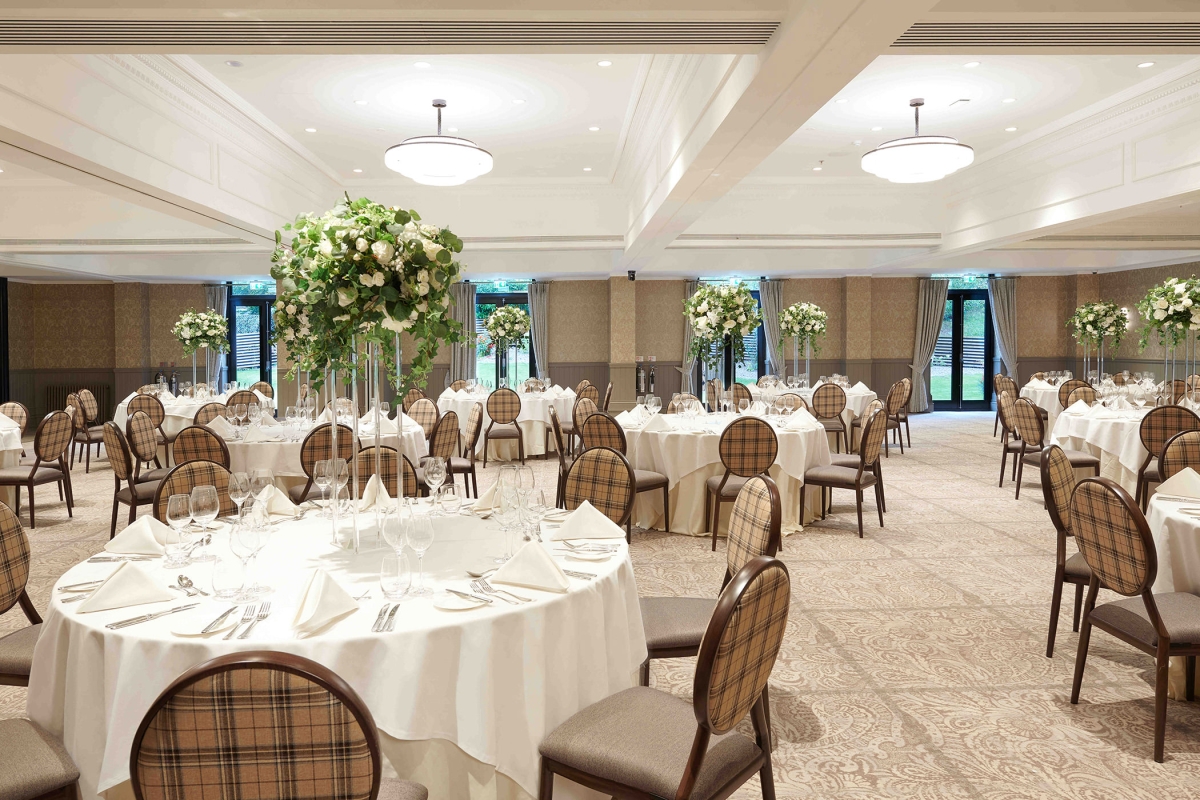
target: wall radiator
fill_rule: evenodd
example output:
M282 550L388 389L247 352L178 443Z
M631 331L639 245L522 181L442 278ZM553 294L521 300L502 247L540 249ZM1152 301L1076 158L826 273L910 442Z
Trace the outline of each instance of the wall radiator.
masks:
M87 389L91 391L97 400L99 408L99 419L103 421L111 418L112 408L112 388L107 384L86 384L82 385L46 385L45 390L46 413L55 410L65 409L67 396L82 389Z

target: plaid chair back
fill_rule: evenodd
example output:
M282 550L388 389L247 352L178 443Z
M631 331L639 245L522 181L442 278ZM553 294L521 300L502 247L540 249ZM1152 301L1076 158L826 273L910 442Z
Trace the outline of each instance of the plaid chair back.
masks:
M1045 380L1045 372L1035 372L1031 377L1031 379Z
M52 411L43 418L35 432L34 443L34 453L44 462L54 462L63 456L69 445L74 432L73 424L70 416L65 411Z
M193 420L193 424L200 425L206 425L217 417L225 417L227 407L224 403L212 402L206 404L199 409L195 415Z
M216 487L219 503L219 516L224 517L236 512L237 506L229 496L228 487L230 472L225 466L211 461L193 461L176 465L163 479L155 493L153 513L156 520L167 523L167 506L170 495L189 494L197 486L210 485Z
M1171 386L1168 394L1171 402L1177 402L1185 397L1187 393L1187 389L1185 381L1181 379L1175 379L1171 381Z
M602 411L598 411L589 415L585 421L581 430L581 436L584 448L588 449L594 447L607 447L618 451L622 453L626 453L626 441L623 429L612 416Z
M575 402L572 413L574 430L582 433L583 425L590 416L598 411L595 401L587 397L580 397Z
M908 377L901 378L901 383L904 385L905 391L902 403L902 410L906 410L911 399L912 393L912 380Z
M745 400L749 403L753 403L753 396L748 387L742 383L736 382L731 385L731 392L732 398L735 408L739 406L741 401Z
M780 394L776 399L774 404L778 407L783 408L790 412L793 412L803 407L807 408L807 405L800 396L788 393L786 394Z
M636 486L633 469L623 454L611 448L598 447L586 450L574 461L565 481L565 505L568 510L574 510L586 500L616 524L623 527L632 512Z
M71 393L67 395L65 402L65 410L69 415L75 430L81 431L86 429L86 416L82 406L82 402L76 393Z
M608 411L611 399L613 387L611 381L607 386L601 406L601 409L606 412Z
M119 481L128 481L132 479L134 470L131 453L124 436L117 425L110 421L103 424L103 440L105 449L115 476Z
M867 412L859 448L861 471L867 471L873 468L881 453L887 430L887 415L882 408Z
M717 408L720 401L720 394L717 390L715 380L711 379L705 382L705 390L709 406L714 409Z
M403 402L403 409L407 414L414 403L421 399L426 399L426 395L423 390L418 387L411 387L406 393Z
M698 723L718 735L732 730L761 697L774 665L785 633L790 601L790 581L787 569L779 559L761 556L749 561L724 588L700 645L693 690L694 707Z
M1038 410L1030 401L1024 398L1020 398L1013 404L1013 419L1018 435L1030 446L1035 448L1042 443L1044 432L1044 427Z
M85 421L89 424L95 422L99 416L99 405L93 393L89 389L83 388L76 393L82 405L85 416Z
M394 447L380 446L379 463L380 479L392 499L397 497L398 461L398 452ZM375 473L375 446L369 445L360 449L356 457L355 465L359 476L359 499L363 496L370 476ZM407 465L405 485L405 496L416 496L416 474L410 462L405 459ZM411 472L411 487L410 485L408 472Z
M832 419L840 416L846 405L846 396L842 387L831 383L824 383L813 392L812 403L815 416L819 419Z
M6 505L0 503L0 614L7 612L17 601L26 587L29 575L31 556L28 538L16 514Z
M20 427L20 435L24 434L28 421L28 412L24 405L15 401L11 401L6 403L0 404L0 413L18 423Z
M377 731L367 709L350 687L328 669L298 656L262 651L227 655L198 666L174 682L155 702L135 733L129 770L137 800L181 800L185 798L286 798L290 800L366 800L377 796L381 775Z
M521 400L515 391L505 386L492 391L487 400L487 413L494 424L514 424L521 411Z
M274 391L272 386L269 382L263 381L258 381L249 387L251 392L257 391L263 394L265 397L273 399L274 397Z
M722 433L719 440L719 455L724 466L730 473L743 477L750 477L766 473L776 459L778 452L778 440L772 427L764 420L753 417L742 417L731 422Z
M1126 596L1139 594L1153 583L1157 568L1156 551L1146 520L1128 493L1114 482L1103 478L1085 478L1075 487L1070 504L1070 529L1085 560L1094 575L1099 577L1101 586Z
M128 402L127 413L130 417L136 412L140 411L149 416L155 428L161 427L165 419L165 410L158 398L150 395L139 395Z
M1059 530L1070 536L1070 506L1071 498L1076 482L1074 469L1062 448L1057 445L1050 445L1043 451L1041 461L1041 481L1045 505L1053 525Z
M307 477L312 478L314 465L318 461L327 460L333 457L332 429L330 423L322 423L311 430L301 445L300 460L302 469ZM339 423L337 434L337 457L345 459L347 463L351 463L354 451L353 432L348 426Z
M750 559L760 556L774 556L778 551L781 535L781 498L774 482L769 476L761 475L749 480L740 491L734 503L728 526L727 576L735 575Z
M1000 416L1001 426L1008 431L1014 431L1015 419L1015 411L1013 398L1017 395L1005 390L998 396L997 405Z
M877 410L883 410L885 407L883 402L877 398L869 403L863 414L864 419Z
M1139 434L1143 445L1152 456L1160 455L1168 439L1183 431L1200 429L1200 419L1194 412L1180 406L1160 406L1150 410L1143 419L1139 428Z
M565 471L566 466L565 455L565 445L564 438L558 414L555 406L551 403L548 408L555 440L555 444L556 450L560 464L560 470Z
M452 391L459 391L465 389L467 385L467 381L463 379L459 379L451 382L448 388Z
M172 450L173 456L176 464L200 460L216 462L229 469L231 461L228 447L222 438L206 427L199 425L193 425L182 430L175 440Z
M600 395L598 387L590 383L577 393L577 400L588 399L595 403L598 407L600 403Z
M158 443L156 429L150 417L142 411L136 411L127 419L126 434L131 450L139 462L146 463L154 460L157 453Z
M426 437L431 436L439 418L439 411L436 405L427 398L423 397L416 400L409 408L407 412L408 416L420 425Z
M1159 470L1160 478L1164 481L1187 467L1200 471L1200 430L1188 430L1171 437L1164 446L1160 457Z
M437 422L429 438L429 455L440 457L448 461L459 453L460 432L457 414L453 411L447 411Z
M1120 373L1112 374L1112 380L1115 386L1121 386L1126 385L1127 381L1126 375L1122 372Z
M684 402L690 400L699 400L695 396L689 393L680 393L678 396L674 397L668 404L666 412L670 414L679 413Z
M1019 390L1015 381L1010 377L1001 373L996 373L993 377L993 384L994 394L998 397L1002 391L1008 391L1015 397L1019 395Z
M1082 400L1090 406L1096 402L1097 398L1097 394L1094 388L1090 386L1082 386L1073 390L1068 397L1067 402L1068 407L1074 404L1080 400Z
M903 384L898 381L891 386L887 395L885 407L887 415L894 417L898 415L903 406L904 396L905 392Z
M483 413L483 404L478 402L473 405L468 417L465 438L465 452L472 454L475 452L482 427Z
M1065 409L1068 405L1068 398L1073 390L1082 386L1090 386L1086 381L1079 379L1071 379L1060 384L1058 391L1058 401L1061 408ZM1018 396L1020 392L1014 391L1013 394L1014 398Z
M582 379L577 385L575 389L575 393L578 397L587 386L591 385L590 380L586 379Z
M243 404L248 405L252 403L261 405L259 398L252 390L244 389L235 392L226 399L226 406L234 406Z

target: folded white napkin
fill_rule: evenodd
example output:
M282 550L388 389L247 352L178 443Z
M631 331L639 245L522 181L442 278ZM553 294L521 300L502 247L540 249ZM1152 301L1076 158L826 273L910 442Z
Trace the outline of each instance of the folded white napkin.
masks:
M562 525L553 531L550 540L599 539L624 539L626 534L623 530L586 500L564 519Z
M453 390L448 387L439 395L439 402L443 399L448 399L453 398L459 395L462 390Z
M643 429L644 432L664 432L674 430L662 414L654 414L649 422L647 422Z
M381 417L379 434L384 435L394 435L399 432L395 422L385 417ZM373 415L369 415L360 420L361 431L368 433L374 433ZM408 430L412 430L418 427L417 423L410 421Z
M260 424L267 427L272 427L277 426L280 424L274 417L274 416L264 411L261 415L260 420Z
M274 408L274 401L258 390L253 390L258 399L261 408Z
M1042 389L1047 388L1052 388L1050 384L1043 379L1031 379L1027 385L1028 386L1034 388Z
M282 434L274 430L264 428L260 426L251 426L247 431L243 439L246 443L279 441L282 437Z
M1097 403L1090 407L1083 415L1090 418L1095 418L1108 415L1109 411L1101 403Z
M137 519L104 545L104 551L111 553L134 555L162 555L165 551L165 546L172 534L170 528L150 515L144 515Z
M298 609L293 622L293 628L300 637L312 635L327 625L357 610L359 604L324 570L317 568L312 573L302 594Z
M1163 495L1171 495L1196 499L1200 500L1200 475L1190 467L1185 468L1157 486L1156 493Z
M800 430L822 426L814 416L808 412L805 408L801 407L791 414L785 427L789 430Z
M0 414L0 430L12 430L19 429L19 425L16 421L5 415Z
M1078 400L1068 408L1064 413L1083 414L1091 408L1084 400Z
M386 487L380 479L378 474L373 473L367 483L360 501L360 510L365 511L377 507L388 509L391 505L391 499Z
M233 426L222 416L218 416L208 422L206 426L223 439L228 439L235 438L236 432Z
M615 416L615 420L621 425L626 428L630 428L638 426L641 421L638 416L630 411L622 411Z
M183 596L168 589L166 574L157 565L150 567L134 562L127 561L121 563L87 600L81 601L78 611L84 613L107 610L142 604L164 602L176 599Z
M511 559L500 567L491 578L491 582L564 593L569 589L569 580L562 570L540 543L532 541L522 546Z
M861 381L857 381L851 389L857 392L865 393L870 392L869 388L866 384Z
M332 409L328 407L318 416L316 421L319 423L331 422L332 418Z
M499 504L499 499L496 490L496 484L494 483L487 488L474 504L473 509L479 511L492 509Z
M138 396L138 393L135 391L125 398L122 403L127 405L129 403L136 397Z
M254 502L265 504L268 515L274 517L293 518L298 510L296 505L292 503L286 494L276 486L272 485L263 489L256 498Z

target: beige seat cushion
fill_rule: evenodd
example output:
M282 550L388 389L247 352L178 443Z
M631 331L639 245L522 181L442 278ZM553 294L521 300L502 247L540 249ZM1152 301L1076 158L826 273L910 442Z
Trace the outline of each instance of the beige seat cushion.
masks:
M14 483L27 483L32 473L34 485L38 485L63 480L64 474L59 468L40 467L35 471L30 467L8 467L0 470L0 483L10 485Z
M519 438L519 431L511 425L497 425L490 430L487 434L488 440L501 439L515 439Z
M138 480L139 483L145 483L158 482L164 479L171 469L167 468L156 468L146 470L140 473Z
M76 431L74 438L75 442L95 443L103 441L103 429L94 427L83 431Z
M148 503L152 501L161 482L155 482L151 483L145 482L135 484L133 488L136 494L137 503ZM127 504L131 504L130 489L126 486L116 493L119 500Z
M416 782L399 779L393 780L384 779L381 783L378 800L428 800L428 790L422 785Z
M721 491L721 498L736 498L743 486L747 483L749 479L735 475L730 475ZM706 481L706 487L711 493L716 494L724 475L710 476Z
M34 647L40 634L41 624L37 624L24 627L0 638L0 674L15 675L29 675L32 663ZM4 793L0 791L0 797Z
M635 480L637 491L644 491L663 487L668 485L669 481L666 475L656 472L644 470L635 470Z
M0 749L0 798L7 800L19 798L35 798L73 784L79 779L79 772L61 743L38 725L25 718L0 720L0 742L5 743Z
M307 487L305 483L300 483L289 488L288 493L289 498L294 504L298 504L311 498L320 499L320 490L314 483L311 487ZM329 493L327 489L327 497Z
M677 648L693 646L698 648L716 606L716 599L683 597L641 597L640 605L647 646L651 649Z
M1161 482L1161 477L1158 468L1158 461L1157 457L1153 457L1143 473L1144 480L1151 482Z
M843 421L840 416L835 418L820 418L819 420L826 429L828 431L839 431L846 430Z
M826 486L854 488L858 470L857 466L851 467L831 465L811 468L805 472L804 480L805 484L814 484ZM872 471L863 471L861 478L861 486L867 486L874 485L875 477Z
M1155 602L1172 644L1200 644L1200 596L1187 593L1166 593L1154 595ZM1094 621L1106 623L1124 632L1150 647L1157 647L1157 634L1147 615L1144 601L1138 596L1096 606L1091 616Z
M1081 579L1085 580L1090 579L1091 573L1090 568L1081 552L1076 552L1067 558L1064 567L1064 578L1070 578Z
M471 472L473 467L472 463L469 459L456 456L452 456L449 461L449 470L454 473L467 472Z
M838 466L851 468L857 470L860 463L860 456L856 453L845 454L841 453L830 453L833 466Z
M542 755L592 775L625 784L657 797L674 798L686 766L697 726L691 703L668 693L645 687L634 687L610 696L580 711L549 734L539 748ZM736 731L712 737L691 798L695 800L707 800L761 754L753 740Z

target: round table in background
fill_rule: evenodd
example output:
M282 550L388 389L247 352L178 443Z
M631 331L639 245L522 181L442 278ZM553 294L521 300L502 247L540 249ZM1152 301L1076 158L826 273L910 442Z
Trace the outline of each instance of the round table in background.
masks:
M1132 495L1136 492L1137 474L1149 453L1140 440L1139 430L1142 420L1151 408L1119 410L1109 410L1098 404L1083 413L1073 408L1064 410L1057 417L1049 442L1062 447L1092 453L1100 458L1101 476L1114 480Z
M1043 380L1032 380L1020 389L1020 397L1030 400L1034 405L1046 411L1047 415L1045 422L1045 439L1048 444L1051 440L1051 435L1058 417L1063 409L1058 400L1058 388Z
M1180 509L1200 509L1200 498L1184 501L1169 500L1156 496L1149 501L1147 520L1154 539L1158 565L1156 578L1151 589L1155 594L1182 592L1200 595L1200 519ZM1186 679L1183 659L1172 659L1169 680L1169 695L1176 700L1185 697Z
M547 436L551 422L549 408L553 405L561 421L570 421L576 397L573 390L555 387L544 392L517 392L523 406L517 420L522 433L525 456L530 457L554 451L552 436ZM483 405L483 420L477 448L477 457L482 455L484 443L483 435L491 421L487 411L488 392L471 393L465 390L453 391L447 388L438 399L437 404L441 414L453 410L458 417L461 434L465 437L470 413L476 403ZM488 455L489 460L518 460L518 448L515 439L491 440Z
M185 428L191 425L196 414L200 408L209 403L224 403L231 393L226 393L201 400L194 400L190 398L171 398L164 402L165 417L162 428L166 434L173 437ZM136 396L136 392L118 404L114 412L113 421L124 431L126 426L128 403ZM275 409L274 400L256 391L262 408Z
M852 426L853 421L863 415L870 403L879 398L877 393L860 382L852 386L843 388L846 395L846 406L841 415L842 420L848 433L855 430ZM811 388L788 388L780 392L800 396L811 408L815 387ZM754 399L761 399L763 392L758 386L748 386Z

